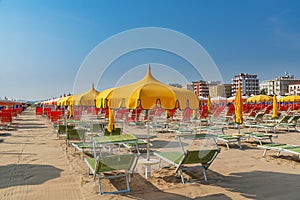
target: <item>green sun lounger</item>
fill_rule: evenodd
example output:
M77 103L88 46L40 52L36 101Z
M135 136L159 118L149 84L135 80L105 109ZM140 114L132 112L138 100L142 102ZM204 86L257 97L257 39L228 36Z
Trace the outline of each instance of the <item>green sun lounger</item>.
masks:
M219 133L217 134L221 133L224 134L224 127L214 126L205 126L207 127L202 127L200 130L200 132L213 133Z
M176 166L175 172L177 175L179 171L183 185L185 182L183 171L187 169L185 166L195 164L201 164L201 165L203 169L203 173L205 181L207 181L207 178L206 171L209 167L218 154L219 153L219 149L214 149L210 150L198 150L188 151L185 153L177 151L169 152L156 152L153 154L162 160L163 160L171 164Z
M67 131L70 130L74 129L76 127L73 125L68 125L60 124L57 126L56 133L57 131L57 136L59 139L60 135L61 134L66 134Z
M264 158L268 150L272 150L277 152L277 156L279 156L281 152L285 152L297 155L300 159L300 147L299 145L283 144L266 144L262 145L259 145L258 148L260 148L264 149L263 156Z
M235 135L219 134L217 136L217 141L220 141L225 142L227 149L229 149L229 143L237 143L237 145L238 145L240 149L242 149L241 142L241 136Z
M147 146L147 141L145 140L139 139L136 141L123 142L122 145L129 149L130 153L131 152L135 149L139 150L136 148L142 148ZM150 145L151 146L152 146L151 142Z
M122 145L127 144L131 146L132 149L134 144L135 145L138 152L139 152L138 146L139 140L134 136L130 134L122 134L120 135L107 135L97 136L93 138L96 144L100 144L104 146L108 146L110 147L110 153L112 153L112 149L111 147L114 145Z
M102 194L112 194L124 192L129 192L130 190L130 175L133 174L135 168L139 157L139 154L122 154L120 155L113 155L97 158L86 158L84 159L89 168L89 171L93 173L94 182L97 177L98 179L99 192L102 196ZM102 189L101 183L101 179L111 179L116 178L119 177L125 177L126 181L126 189L118 189L115 191L108 192L104 192ZM112 172L119 172L115 175L111 175L107 174Z
M87 132L83 129L68 129L66 133L66 148L67 150L70 144L70 141L81 141L85 142L85 132Z
M206 171L212 163L218 154L219 154L220 150L217 145L216 140L214 135L208 134L188 134L184 135L177 135L180 145L181 151L176 150L172 151L162 152L155 152L154 155L158 157L161 161L163 160L170 164L176 166L175 173L177 176L179 171L182 183L186 183L184 176L184 172L189 168L187 167L196 166L201 166L203 170L204 180L207 181ZM191 147L202 148L201 145L197 145L197 140L203 140L204 144L208 145L208 139L212 139L213 143L213 147L209 149L200 149L184 150L184 141L189 139L192 140Z
M300 118L300 115L294 115L296 116L292 116L288 121L289 122L284 123L280 123L275 127L278 128L282 127L286 129L287 129L288 133L291 127L292 128L296 130L294 131L297 131L296 127L297 123Z
M269 140L271 144L272 143L273 143L272 139L273 135L272 134L268 134L257 132L246 132L248 133L244 133L247 138L248 136L248 140L250 138L258 139L259 144L262 145L262 141L265 140Z
M85 151L89 150L93 150L102 149L103 147L103 145L99 144L93 144L93 142L73 142L72 145L75 149L76 151L76 149L82 152L82 160L84 160L84 157Z

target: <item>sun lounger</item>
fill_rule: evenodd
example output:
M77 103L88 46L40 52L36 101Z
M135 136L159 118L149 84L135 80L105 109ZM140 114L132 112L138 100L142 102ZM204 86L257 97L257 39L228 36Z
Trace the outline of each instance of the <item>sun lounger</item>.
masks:
M300 147L299 145L283 144L266 144L262 145L258 145L258 148L260 148L264 149L263 156L264 158L268 150L272 150L277 152L277 156L279 156L281 152L285 152L297 155L300 159Z
M99 133L104 132L105 126L103 123L91 123L90 126L90 130L91 132L95 132Z
M138 138L130 134L122 134L120 135L105 135L94 137L93 139L96 144L100 144L104 146L109 146L110 148L110 153L112 153L112 145L116 144L120 146L121 145L127 144L129 146L130 144L130 150L132 149L134 144L136 145L136 148L139 153L138 144Z
M121 135L122 131L122 129L120 128L116 128L110 132L109 132L107 128L104 129L104 134L105 136L116 135Z
M136 141L123 142L122 145L129 149L130 152L132 152L135 148L136 150L138 145L138 148L146 148L147 146L147 141L140 139L139 139ZM150 145L151 146L152 146L151 142Z
M163 160L170 164L174 165L176 167L175 172L177 176L179 171L180 174L182 183L186 183L184 176L184 171L188 170L188 166L194 166L197 164L201 166L203 170L204 180L207 181L207 178L206 171L212 163L220 151L220 150L217 146L214 136L203 134L197 134L193 135L187 134L189 135L183 135L177 136L179 139L180 146L182 151L178 151L156 152L153 154L156 156L161 160L159 161ZM182 138L187 137L193 137L193 140L214 138L213 139L214 143L215 143L215 147L212 149L208 149L184 150L183 145L181 141L181 136Z
M300 115L294 115L296 116L292 116L285 124L284 122L280 123L276 126L276 128L283 127L287 129L288 132L290 128L294 128L296 132L297 130L296 128L297 122L300 118Z
M248 139L251 138L258 139L259 144L262 145L262 141L265 140L270 140L270 143L273 143L272 138L273 135L272 134L268 134L257 132L248 132L243 134L245 134L245 137L248 137Z
M256 128L257 130L260 129L264 129L266 133L267 133L269 129L273 129L273 130L276 135L277 126L278 128L281 124L288 123L288 122L291 118L293 116L287 115L283 117L278 121L272 120L271 123L264 123L248 124L244 125L250 129L251 128Z
M263 118L265 114L261 112L258 113L253 117L250 116L245 118L245 123L249 125L254 124L261 123L263 120Z
M220 131L223 135L224 133L224 127L214 126L208 126L200 128L200 132L214 133L218 133L219 135Z
M217 141L225 142L225 143L227 147L228 150L229 148L229 143L237 143L237 145L238 145L240 149L242 149L241 142L241 137L243 136L239 135L230 135L224 134L221 134L217 135Z
M71 129L67 131L66 136L66 149L68 149L69 144L70 146L70 141L81 141L85 142L85 134L86 130L82 129Z
M97 158L86 158L84 159L89 168L90 172L92 172L94 179L98 178L99 193L102 195L103 194L111 194L125 192L129 192L130 190L130 175L133 174L135 168L139 157L139 154L123 154L121 155L111 155L103 157ZM118 189L115 191L108 192L104 192L102 189L101 183L101 179L111 179L116 178L119 177L125 177L126 181L126 189ZM115 175L111 175L107 174L112 172L119 172Z
M67 130L70 130L75 128L75 127L74 125L70 125L58 124L56 131L57 133L57 137L59 138L61 134L66 134Z
M185 182L183 171L183 170L187 169L183 166L185 165L200 164L202 165L205 182L207 179L206 171L216 157L220 150L216 149L212 149L214 150L202 150L188 151L185 153L177 151L171 152L155 152L154 155L167 162L176 166L175 173L177 174L179 170L181 178L183 185Z
M73 142L72 145L74 148L82 152L82 160L84 160L84 155L87 150L92 150L90 151L97 149L102 149L103 147L103 145L99 144L93 144L93 142Z
M300 146L291 146L293 147L284 148L283 151L286 152L291 153L297 155L300 159Z

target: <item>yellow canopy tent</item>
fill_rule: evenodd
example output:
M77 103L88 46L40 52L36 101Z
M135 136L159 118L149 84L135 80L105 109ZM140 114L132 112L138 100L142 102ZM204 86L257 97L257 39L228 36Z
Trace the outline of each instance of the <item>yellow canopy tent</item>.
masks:
M63 97L59 99L56 103L57 106L69 106L69 111L70 111L69 115L72 116L73 116L73 107L71 101L72 103L73 96L65 96L67 97Z
M95 106L95 100L99 92L95 90L94 85L95 84L93 84L90 90L87 91L83 93L79 94L77 94L73 95L73 98L72 105L79 106Z
M106 101L108 96L112 91L115 88L110 88L105 90L104 90L100 92L99 93L96 97L95 99L96 103L96 107L99 108L104 108L108 106L106 105L107 103Z
M140 80L131 84L115 88L108 89L102 92L97 96L96 103L96 107L101 107L99 102L103 102L104 97L108 102L108 107L111 109L117 109L121 107L125 107L129 109L135 109L141 106L145 110L149 110L153 108L158 104L163 108L167 110L177 108L183 109L188 107L192 109L199 109L199 100L195 93L192 91L171 86L165 84L159 81L152 76L150 66L149 66L147 74ZM148 136L147 155L147 159L149 159L149 152L150 154L149 145L149 138ZM149 123L148 126L148 133L149 135ZM110 115L113 113L109 111ZM110 125L112 128L113 126L111 123ZM111 119L111 116L108 117Z
M300 102L300 96L293 95L289 96L283 97L278 100L280 102Z
M59 99L56 103L57 106L67 106L68 104L68 100L72 97L70 96L65 96L67 97L63 97Z
M66 105L70 106L69 107L69 111L70 111L69 115L72 116L73 116L74 112L73 111L73 96L69 96L69 97L66 101Z
M273 98L267 95L256 95L249 97L247 100L247 102L253 103L258 102L270 102L274 99Z
M135 109L140 106L144 109L148 110L154 107L158 104L165 109L171 109L178 108L183 109L188 107L192 109L199 109L199 101L196 95L193 91L188 90L167 85L157 80L152 76L151 72L151 68L149 67L148 71L144 78L134 83L112 89L108 94L107 99L111 101L110 103L110 107L116 109L116 108L125 107L129 109Z

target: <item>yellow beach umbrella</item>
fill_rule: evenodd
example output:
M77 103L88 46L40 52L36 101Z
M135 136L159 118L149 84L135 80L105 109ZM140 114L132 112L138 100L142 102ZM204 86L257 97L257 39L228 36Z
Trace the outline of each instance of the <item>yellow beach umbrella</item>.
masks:
M272 97L271 97L267 95L255 95L253 96L248 98L246 101L252 103L267 102L271 102L273 100Z
M107 128L108 131L111 132L113 131L115 126L114 125L114 114L113 109L109 108L109 122Z
M239 84L238 89L238 91L237 91L234 103L235 109L235 122L239 124L242 124L243 123L242 108L242 98L241 91L241 87Z
M208 113L211 113L212 112L211 107L211 99L209 94L208 97L207 105L208 109Z
M278 118L278 112L277 103L277 99L276 95L274 95L273 100L273 111L272 118Z

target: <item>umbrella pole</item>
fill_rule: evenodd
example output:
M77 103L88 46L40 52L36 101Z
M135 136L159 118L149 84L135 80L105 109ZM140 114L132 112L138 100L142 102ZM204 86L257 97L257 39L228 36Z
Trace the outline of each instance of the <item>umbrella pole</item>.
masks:
M148 115L147 118L147 161L151 160L150 159L150 124L148 119Z

